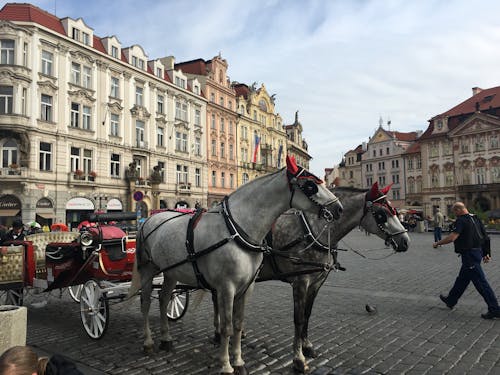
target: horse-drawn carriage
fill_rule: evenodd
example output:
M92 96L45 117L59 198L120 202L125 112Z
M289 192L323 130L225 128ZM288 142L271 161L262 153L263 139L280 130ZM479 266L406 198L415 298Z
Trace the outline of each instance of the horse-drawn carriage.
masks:
M132 269L135 258L135 238L128 235L119 226L108 224L115 221L136 220L136 213L117 213L113 214L91 214L89 220L93 225L83 226L79 232L58 232L40 233L26 236L24 241L11 241L0 247L0 304L22 305L25 295L30 292L47 292L58 289L68 289L72 298L81 304L80 314L83 326L87 334L94 339L100 339L106 330L109 322L109 301L122 301L126 296L132 275ZM181 318L186 310L189 296L187 288L178 287L173 295L166 314L172 321ZM161 284L161 280L155 280L155 285Z

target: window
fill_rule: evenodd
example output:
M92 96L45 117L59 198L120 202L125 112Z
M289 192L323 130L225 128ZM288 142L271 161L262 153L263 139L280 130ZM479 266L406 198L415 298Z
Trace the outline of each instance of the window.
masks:
M475 138L475 150L476 152L480 151L484 151L485 149L485 145L484 138L481 136L477 135Z
M52 120L52 98L51 96L42 94L41 97L41 120L51 122Z
M120 115L115 114L111 114L110 119L110 133L112 136L119 137L120 135L119 116Z
M157 164L159 173L160 173L162 183L163 182L165 182L165 162L160 161L159 160Z
M195 186L197 187L201 187L201 170L200 168L196 168L195 171Z
M256 122L257 118L257 112L255 109L253 112L253 120L255 120Z
M230 120L228 126L228 133L231 135L233 135L233 124L232 120Z
M212 187L216 187L216 171L212 171L211 177L211 181Z
M210 97L210 101L214 103L215 101L215 93L211 93Z
M211 119L211 129L214 129L215 131L216 127L216 119L215 114L212 114Z
M221 158L225 158L225 143L221 143L220 148L220 156Z
M389 155L390 151L388 150L390 150L388 146L386 149L386 155Z
M136 121L136 146L139 147L144 147L145 145L144 141L145 129L145 124L143 121L137 120Z
M452 144L451 142L447 142L443 144L443 154L446 155L452 155Z
M495 166L490 168L491 170L491 182L494 183L500 183L500 166Z
M118 154L113 154L115 153L111 154L110 165L110 176L115 178L120 177L120 155Z
M184 104L180 102L176 102L176 119L181 119L179 120L187 121L187 104Z
M222 106L224 106L224 97L221 96L220 99L219 104Z
M53 54L50 52L43 50L42 53L42 59L41 68L42 68L41 72L46 75L51 76L53 75Z
M83 152L83 169L84 173L88 174L89 173L93 170L92 163L92 150L86 149L84 149Z
M9 139L4 143L2 148L1 149L2 153L1 154L2 162L1 167L5 168L12 164L17 164L18 162L18 147L16 141L12 139Z
M399 176L398 174L394 174L393 176L392 174L392 182L395 184L399 184Z
M221 172L221 187L224 188L225 188L225 172Z
M248 182L249 180L249 175L247 173L243 173L242 176L242 183L244 184Z
M162 127L158 127L157 130L157 146L162 147L164 147L164 128Z
M216 150L217 151L216 141L214 138L211 142L211 152L212 150L211 154L212 156L216 156L217 154Z
M0 86L0 114L12 114L13 112L13 87L11 86Z
M379 176L379 182L378 180L379 185L381 185L385 186L386 182L384 181L386 181L385 176Z
M92 87L92 71L90 67L84 66L83 69L83 77L82 86L88 89L91 89Z
M143 104L143 88L138 86L136 87L135 100L135 104L139 106L142 106Z
M183 88L184 90L186 87L186 80L179 77L175 77L175 84L179 87Z
M91 129L91 108L87 106L83 106L82 119L82 129L89 130Z
M52 150L52 146L50 143L40 142L40 154L39 167L40 171L50 171L51 169Z
M132 65L135 67L137 67L137 58L136 56L132 56Z
M476 169L476 183L479 184L485 184L486 180L485 168L481 167L480 167Z
M118 48L116 46L112 46L111 49L111 53L112 57L117 58L118 58Z
M224 118L221 118L220 121L220 132L224 133L225 131L225 125Z
M177 176L177 182L178 184L181 183L187 184L188 182L188 167L186 166L178 165L176 166Z
M75 147L71 147L70 163L71 167L71 172L74 172L81 169L80 150L80 149Z
M433 172L431 175L431 186L432 188L436 188L439 187L439 178L437 172Z
M198 109L196 109L195 112L194 120L194 124L197 126L201 126L201 111Z
M230 144L229 147L229 158L230 160L234 160L234 148L233 144Z
M454 186L454 175L453 171L446 171L445 174L445 186Z
M158 95L157 100L157 111L158 113L163 114L164 112L164 97L162 95Z
M201 138L199 137L195 137L194 150L195 155L200 156L201 156Z
M248 139L247 127L243 126L245 127L242 127L242 139L246 139L244 140Z
M80 31L78 29L74 28L72 30L72 39L79 41L80 39Z
M27 67L28 65L28 43L24 43L23 46L23 66Z
M233 189L234 187L234 174L230 174L230 188Z
M111 77L111 83L110 96L114 98L119 98L119 78L115 77Z
M27 89L25 88L22 89L21 106L21 110L23 115L26 115L27 113Z
M411 179L408 179L408 185L407 183L408 189L408 193L412 194L415 193L415 182L413 178L409 178Z
M421 169L422 165L421 158L420 156L417 156L417 169Z
M81 67L80 65L76 63L72 63L71 70L71 83L78 85L80 85L81 75Z
M71 105L70 122L71 120L70 125L71 127L78 128L79 126L79 119L80 105L77 103L72 102Z
M156 76L160 78L163 78L163 73L161 68L157 68L156 71Z
M408 158L408 170L413 170L413 158L409 157L411 158Z
M140 59L138 59L138 67L142 70L144 70L144 60Z
M393 191L392 189L392 193L393 199L400 199L400 191L398 189L394 189Z
M468 153L469 151L469 140L467 139L463 139L465 140L461 140L461 152L464 153Z
M88 33L84 32L82 32L82 42L87 45L90 45L90 35Z
M15 44L14 40L5 39L1 39L3 40L0 40L0 62L1 64L10 65L14 65L14 48Z

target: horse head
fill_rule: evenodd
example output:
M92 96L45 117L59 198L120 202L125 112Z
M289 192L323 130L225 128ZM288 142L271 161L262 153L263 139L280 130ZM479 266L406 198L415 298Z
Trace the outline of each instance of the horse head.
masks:
M396 252L403 252L407 250L409 245L410 240L406 230L403 226L398 218L396 210L387 199L387 194L391 188L392 184L380 189L376 181L371 188L366 194L365 201L364 213L360 223L363 228L372 233L376 234L385 240L386 245L391 245Z
M290 202L290 207L294 202L294 207L306 211L311 211L311 202L314 203L314 207L318 208L318 216L329 222L340 217L343 209L342 205L339 200L325 185L323 181L305 169L297 165L294 157L287 156L286 160L287 166L287 177L292 194ZM297 190L302 194L295 194Z

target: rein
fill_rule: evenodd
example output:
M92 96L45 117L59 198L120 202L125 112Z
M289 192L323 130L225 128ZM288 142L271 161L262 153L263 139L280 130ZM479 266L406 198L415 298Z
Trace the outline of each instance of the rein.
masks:
M376 258L373 258L365 256L362 252L363 251L367 252L368 251L374 251L385 250L389 247L375 249L356 250L350 246L346 241L342 239L341 241L348 247L346 249L342 248L337 248L337 250L344 251L351 251L355 253L361 257L368 260L382 260L390 257L397 253L394 249L390 254Z

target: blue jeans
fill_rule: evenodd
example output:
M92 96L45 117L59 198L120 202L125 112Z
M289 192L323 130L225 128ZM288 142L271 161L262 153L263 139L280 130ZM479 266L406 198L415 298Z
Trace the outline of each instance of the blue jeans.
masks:
M482 250L478 248L474 248L464 252L461 256L462 264L459 274L454 284L447 297L447 302L450 306L454 306L465 291L471 280L476 289L485 301L490 312L496 312L500 311L497 299L486 278L481 266L482 256Z
M440 227L435 227L434 230L434 242L440 241L442 238L442 228Z

